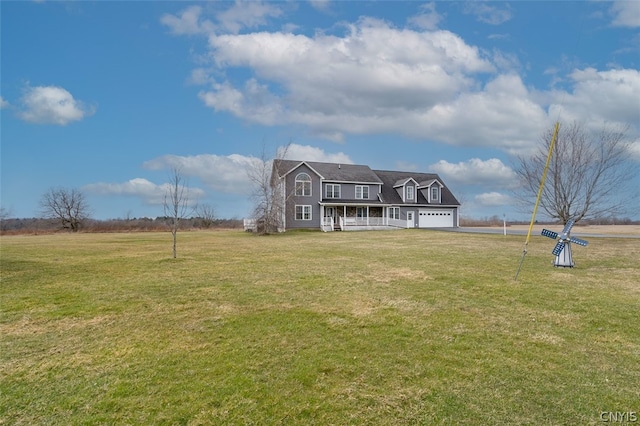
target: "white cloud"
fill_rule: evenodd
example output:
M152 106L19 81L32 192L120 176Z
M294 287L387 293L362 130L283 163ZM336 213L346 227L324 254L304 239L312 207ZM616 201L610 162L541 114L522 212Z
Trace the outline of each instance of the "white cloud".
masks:
M516 56L499 51L487 52L468 44L456 34L444 30L420 31L408 28L397 28L382 20L365 17L354 23L344 24L345 34L336 35L318 32L313 36L283 32L252 32L237 34L208 32L209 63L200 64L191 77L191 82L208 85L198 95L205 105L217 112L226 112L246 121L267 126L298 125L308 130L310 134L338 142L345 141L345 135L398 134L414 139L463 146L498 148L510 154L526 154L533 150L543 129L550 128L558 117L565 121L581 121L600 126L605 122L638 123L639 70L619 69L600 71L589 68L571 72L566 90L540 91L527 87L517 72L523 68ZM494 24L510 19L511 10L484 4L469 5L469 11ZM269 16L261 4L243 20L233 19L239 8L237 3L228 14L229 22L242 22L244 26L257 25ZM241 81L225 77L237 69L248 71L249 77ZM203 19L190 20L194 29L201 32ZM421 7L426 14L435 12L435 4L429 3ZM255 12L255 20L248 18Z
M209 20L201 20L202 8L199 6L190 6L182 11L178 17L170 14L164 14L160 20L164 25L168 26L172 33L176 35L186 35L205 34L214 30L215 28L214 24Z
M98 183L86 185L83 189L91 193L102 195L120 195L140 197L150 204L162 204L166 192L164 188L151 182L146 179L140 178L135 178L123 183Z
M413 25L421 29L429 30L433 30L437 29L439 23L443 18L436 10L436 2L429 2L431 3L426 3L420 6L421 12L418 14L413 16L408 19L408 23Z
M640 27L640 7L637 1L624 0L622 1L614 1L610 9L610 12L613 16L612 25L615 26L635 28Z
M516 173L509 167L504 164L501 160L495 158L484 160L474 158L464 162L452 163L442 160L434 164L430 165L428 169L439 174L448 182L466 185L480 185L495 188L513 188L519 185Z
M475 203L481 206L502 206L511 204L514 200L509 196L496 192L489 192L476 195L474 198Z
M272 3L265 3L258 1L243 1L237 0L232 7L218 14L217 18L222 28L233 33L237 33L244 28L254 28L267 24L267 18L281 16L283 11Z
M222 156L211 154L199 154L201 155L187 156L167 155L144 162L143 167L150 170L159 170L177 168L186 176L196 177L203 183L217 191L228 193L243 193L248 194L251 190L251 184L246 171L259 159L237 154Z
M636 141L631 143L629 148L630 152L630 156L636 161L640 162L640 141Z
M331 1L332 0L310 0L309 2L313 8L323 11L327 10Z
M253 190L248 174L249 170L262 160L256 157L234 154L223 156L212 154L201 154L192 156L185 156L167 155L144 162L143 167L150 170L160 170L178 168L184 175L198 178L204 184L219 192L241 194L248 194ZM316 147L294 144L290 144L285 157L290 159L325 162L337 162L345 164L352 164L351 159L345 154L340 152L335 154L327 153ZM279 153L284 148L280 146Z
M498 25L510 20L512 17L512 12L508 4L502 8L498 7L493 4L490 5L484 2L476 1L464 3L463 9L463 13L475 15L477 20L481 22L493 25Z
M0 109L8 108L10 105L10 103L0 96Z
M222 80L199 94L206 105L218 111L226 111L246 120L266 125L303 124L313 132L340 141L345 133L366 134L395 131L418 137L430 136L429 127L421 123L435 106L454 101L459 93L469 91L475 84L471 75L495 71L494 65L480 55L478 48L467 45L456 35L447 31L423 32L396 29L379 20L366 18L349 27L345 37L317 34L312 38L302 35L263 32L238 35L210 35L211 56L220 69L251 68L255 76L240 85Z
M327 153L323 150L319 148L307 145L290 144L287 149L286 154L284 158L288 159L321 162L348 164L353 164L353 162L348 155L341 152L333 154Z
M244 28L255 28L267 24L268 18L281 16L282 10L270 3L265 3L257 1L245 1L237 0L232 6L215 14L216 24L209 19L203 18L203 9L199 6L190 6L183 10L177 15L165 14L160 18L160 22L168 27L173 35L189 35L208 34L220 31L225 32L237 33Z
M640 71L632 69L617 69L606 71L598 71L592 67L580 70L574 70L569 77L574 83L574 90L570 93L561 92L551 93L551 100L550 113L556 114L570 121L580 121L592 124L597 127L601 127L604 122L625 124L623 123L638 124L640 120Z
M68 91L61 87L53 86L37 86L35 87L27 87L21 101L21 109L18 114L20 118L26 121L39 124L50 124L65 125L73 121L78 121L87 116L91 115L95 112L95 108L86 106L80 101L74 99L72 95Z

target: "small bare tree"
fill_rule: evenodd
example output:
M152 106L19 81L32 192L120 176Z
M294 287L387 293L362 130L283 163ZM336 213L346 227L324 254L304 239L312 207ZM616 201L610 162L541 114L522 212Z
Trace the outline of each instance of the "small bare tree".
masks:
M68 229L73 232L77 232L84 221L90 217L90 209L83 193L76 189L54 188L50 188L42 197L40 201L41 212L43 217L53 219L59 221L63 229Z
M214 207L208 204L199 204L195 209L196 214L201 223L204 228L210 228L215 222L216 218L215 211Z
M272 171L274 162L285 158L289 144L286 147L278 149L274 158L270 159L264 146L260 157L255 159L252 165L247 169L248 176L254 188L252 195L254 206L253 217L256 221L257 231L260 234L268 234L278 232L284 228L284 213L286 197L284 193L284 189L280 183L273 178Z
M172 169L169 179L169 183L164 196L164 214L169 218L173 240L173 259L177 258L177 234L179 227L180 220L187 218L191 211L189 207L189 189L182 174L181 169L176 167Z
M634 190L628 186L637 171L629 161L630 147L626 134L628 127L612 126L605 125L598 134L589 133L579 122L565 127L561 126L553 151L546 182L540 201L540 205L547 215L564 223L573 218L577 222L583 219L603 217L624 213L628 205ZM532 157L519 157L515 170L522 183L521 190L514 195L526 205L530 205L537 195L553 134L553 129L549 129L543 136L543 143Z

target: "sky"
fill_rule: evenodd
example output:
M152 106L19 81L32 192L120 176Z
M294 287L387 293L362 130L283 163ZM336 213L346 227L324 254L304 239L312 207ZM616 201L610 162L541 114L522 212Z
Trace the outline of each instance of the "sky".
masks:
M462 204L461 215L472 218L505 217L509 220L527 220L532 214L517 208L512 193L519 186L514 170L516 157L530 155L556 121L581 124L596 131L606 125L629 125L630 159L640 166L640 1L521 1L503 2L333 1L317 0L308 2L286 1L191 2L187 1L86 2L80 1L0 1L1 30L0 103L1 207L13 217L38 217L42 195L54 187L81 189L96 219L163 216L162 203L172 168L179 168L187 183L191 202L213 207L219 218L241 218L250 216L252 187L246 169L264 156L271 157L288 144L287 159L366 164L373 169L438 173ZM630 211L628 217L640 218L639 211Z

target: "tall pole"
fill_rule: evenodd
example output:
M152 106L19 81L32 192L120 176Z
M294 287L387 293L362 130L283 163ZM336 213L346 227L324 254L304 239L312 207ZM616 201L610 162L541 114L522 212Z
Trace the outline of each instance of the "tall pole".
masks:
M523 253L518 269L514 278L514 281L516 281L520 272L523 262L527 253L528 242L529 243L539 204L543 190L546 178L547 173L555 144L556 142L559 129L559 122L556 123L552 139L549 148L549 150L540 185L536 201L530 223L528 231L526 240L524 246Z

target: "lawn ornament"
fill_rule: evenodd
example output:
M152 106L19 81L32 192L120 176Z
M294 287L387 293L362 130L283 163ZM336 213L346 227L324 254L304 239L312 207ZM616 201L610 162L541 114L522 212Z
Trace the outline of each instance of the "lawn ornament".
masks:
M556 256L554 263L554 266L559 267L573 267L575 264L572 259L571 242L583 246L587 246L589 242L578 238L570 236L570 232L575 222L572 218L566 224L560 235L558 233L545 229L542 230L541 235L551 238L555 240L559 235L559 239L556 245L552 251L552 254Z

